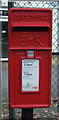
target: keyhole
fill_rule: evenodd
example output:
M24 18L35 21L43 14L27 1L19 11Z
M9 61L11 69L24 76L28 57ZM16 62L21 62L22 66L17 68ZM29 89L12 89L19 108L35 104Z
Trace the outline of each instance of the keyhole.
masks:
M20 80L20 77L17 78Z

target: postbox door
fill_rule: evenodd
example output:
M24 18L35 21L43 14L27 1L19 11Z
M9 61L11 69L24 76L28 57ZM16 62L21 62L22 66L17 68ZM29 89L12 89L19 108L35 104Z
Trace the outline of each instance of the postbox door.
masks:
M11 97L10 98L10 105L13 107L19 108L27 106L25 107L48 107L50 104L51 94L51 90L50 92L51 88L50 89L51 85L51 75L50 77L51 68L50 63L51 65L51 59L50 61L51 54L49 50L49 52L47 51L38 51L40 50L35 51L36 57L31 57L33 58L29 57L28 59L27 55L27 51L21 50L23 51L16 51L16 52L14 51L10 52L11 57L10 60L11 61L10 64L10 75L11 79L10 84L10 96L13 96ZM36 67L36 71L32 71L32 68L29 67L29 68L26 66L26 68L24 66L24 61L25 63L27 66L27 62L30 63L28 65L33 64L33 68ZM31 63L35 60L39 60L37 61L35 61L38 65L35 66L35 63ZM34 76L30 77L30 75L25 75L27 74L31 74ZM36 77L35 74L36 76L37 74L37 79L33 77ZM29 62L27 61L29 60L30 60ZM29 69L29 73L28 70L28 68ZM39 73L34 73L37 72ZM25 68L26 70L24 70ZM26 80L25 78L26 76ZM33 78L33 81L32 79ZM36 80L38 81L35 81Z

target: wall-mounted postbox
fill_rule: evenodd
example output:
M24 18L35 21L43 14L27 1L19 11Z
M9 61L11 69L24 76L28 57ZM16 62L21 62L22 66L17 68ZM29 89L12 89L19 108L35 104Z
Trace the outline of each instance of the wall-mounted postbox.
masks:
M9 12L9 75L10 93L10 106L13 108L32 108L45 107L49 107L51 102L51 68L52 50L52 11L49 9L28 8L27 8L11 8Z

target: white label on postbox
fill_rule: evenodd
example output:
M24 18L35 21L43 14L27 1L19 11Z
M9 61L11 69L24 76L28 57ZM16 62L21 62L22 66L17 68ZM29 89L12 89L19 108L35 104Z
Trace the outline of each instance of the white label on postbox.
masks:
M39 62L41 62L37 59L23 59L22 62L22 91L39 91Z

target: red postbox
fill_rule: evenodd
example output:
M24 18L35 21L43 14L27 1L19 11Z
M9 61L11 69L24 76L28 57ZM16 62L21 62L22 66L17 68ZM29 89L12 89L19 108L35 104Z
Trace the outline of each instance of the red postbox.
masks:
M49 107L51 103L51 70L52 48L52 11L49 9L30 8L11 8L9 12L9 75L10 93L10 106L13 108L32 108L45 107Z

